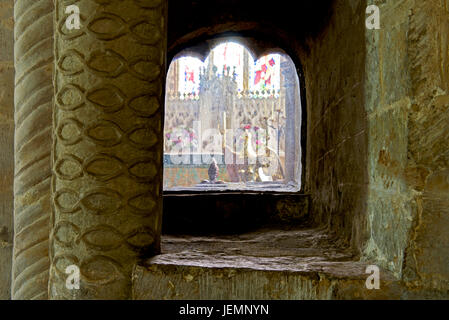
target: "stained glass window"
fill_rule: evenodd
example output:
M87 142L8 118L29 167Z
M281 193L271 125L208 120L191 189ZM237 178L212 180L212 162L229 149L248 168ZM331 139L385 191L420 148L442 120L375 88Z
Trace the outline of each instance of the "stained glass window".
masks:
M198 94L199 90L200 81L199 80L200 69L203 65L202 61L196 58L190 57L182 57L177 59L178 69L179 70L178 75L178 87L180 92L184 94L192 93L193 94Z
M250 52L243 46L235 42L226 41L213 48L204 61L190 56L180 56L171 63L167 77L164 135L164 190L198 188L213 188L247 190L257 189L272 190L296 190L300 183L300 127L301 119L299 83L294 64L288 56L281 54L269 54L261 57L255 61Z
M263 57L252 63L254 64L250 73L250 90L255 91L274 90L277 92L280 88L280 54L271 54Z

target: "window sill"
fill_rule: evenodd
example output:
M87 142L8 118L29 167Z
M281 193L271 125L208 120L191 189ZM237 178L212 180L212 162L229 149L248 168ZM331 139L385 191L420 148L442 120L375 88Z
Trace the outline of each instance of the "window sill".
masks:
M298 186L293 183L289 184L285 184L281 182L257 182L237 183L225 182L223 183L219 183L213 184L207 183L201 184L191 187L175 187L168 189L164 190L164 194L188 192L199 192L197 193L206 192L255 192L286 193L298 193L300 190Z
M383 290L367 290L365 286L367 275L365 271L368 263L356 261L349 250L336 247L331 238L322 230L313 229L277 230L270 229L257 231L241 235L206 237L182 236L164 236L162 242L162 254L155 256L136 268L133 279L133 299L313 299L382 298L399 298L399 285L389 273L381 271Z

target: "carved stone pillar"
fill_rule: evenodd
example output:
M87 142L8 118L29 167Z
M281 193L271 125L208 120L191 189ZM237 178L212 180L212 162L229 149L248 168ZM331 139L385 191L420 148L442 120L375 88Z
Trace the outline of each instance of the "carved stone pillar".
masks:
M52 129L53 67L54 63L53 52L53 16L54 11L53 0L30 1L26 0L18 0L14 2L15 64L15 161L14 196L14 248L12 274L12 299L48 299L48 282L50 262L49 257L50 197Z
M163 109L166 56L166 26L167 0L84 0L74 1L56 0L55 49L56 68L55 73L55 87L54 128L52 197L53 205L51 244L50 299L130 299L132 268L140 258L147 257L158 252L160 245L162 206ZM81 29L66 29L66 6L73 4L79 6L81 17ZM65 271L70 264L79 267L81 278L79 290L69 290L66 286L67 275Z

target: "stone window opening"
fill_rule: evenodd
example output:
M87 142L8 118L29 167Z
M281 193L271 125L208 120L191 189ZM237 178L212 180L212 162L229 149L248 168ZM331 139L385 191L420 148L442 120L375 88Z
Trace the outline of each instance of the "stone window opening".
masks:
M199 58L187 49L180 52L172 61L167 72L164 135L164 191L264 191L297 192L301 186L301 108L299 82L295 65L289 56L279 50L271 50L257 57L243 45L231 38L217 41L205 57Z
M182 49L174 56L167 71L164 130L163 219L162 228L163 234L239 234L262 227L271 228L275 226L290 227L304 223L308 213L308 196L303 194L301 182L304 159L304 138L301 134L304 124L302 117L304 105L301 100L299 70L289 55L281 49L266 48L255 53L247 39L238 37L218 37L207 42L208 50L197 50L198 46Z
M191 266L210 268L243 268L292 270L302 266L301 258L298 252L304 251L306 256L327 255L325 248L331 245L325 231L308 227L310 195L304 194L302 183L305 138L300 132L306 126L302 117L305 105L300 94L300 73L290 57L280 49L268 49L256 55L251 51L251 47L242 45L242 39L219 38L212 41L206 54L200 54L194 49L184 49L174 56L167 74L164 133L164 178L161 253L145 262L158 268L164 265ZM169 148L183 142L171 143L179 138L191 138L192 131L185 130L193 120L202 117L202 125L206 123L227 140L229 136L224 132L233 130L244 134L262 132L269 127L274 133L271 145L262 138L262 145L269 146L260 153L264 156L269 151L275 160L281 158L278 172L268 178L257 175L244 179L256 168L268 177L268 172L256 162L251 167L247 158L248 142L240 149L234 145L235 150L244 154L240 169L243 175L229 173L235 163L216 163L217 153L213 157L206 153L206 163L194 164L196 154L190 154L192 145L188 145L187 154L182 154L183 148ZM233 50L242 53L234 59L242 64L229 66L219 55ZM174 149L179 153L173 158L190 163L176 167L171 158ZM178 177L181 169L191 173L183 180L172 181L173 176ZM225 150L219 155L226 159L226 150L230 150L228 141L219 141ZM218 175L214 180L210 171L214 166L218 166ZM179 135L173 135L173 128L180 125ZM280 123L283 127L282 135L277 135L277 130ZM317 242L320 249L309 247L311 242ZM207 110L219 106L204 117ZM286 260L282 256L293 256ZM189 112L189 108L197 110ZM210 61L215 58L215 64Z

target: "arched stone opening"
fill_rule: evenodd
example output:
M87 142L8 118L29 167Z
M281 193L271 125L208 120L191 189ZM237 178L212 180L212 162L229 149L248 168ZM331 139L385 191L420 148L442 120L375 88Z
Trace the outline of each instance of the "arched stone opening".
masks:
M300 191L301 181L302 148L301 143L302 106L297 69L292 60L282 49L266 49L263 55L255 58L251 49L242 44L248 41L244 38L234 37L230 38L214 38L210 43L211 49L206 57L193 48L183 50L172 60L167 76L164 139L164 190L206 190L213 189L223 191L237 190L282 191L295 192ZM212 157L217 163L217 181L213 182L207 173Z
M296 63L301 60L307 104L307 148L304 192L311 195L311 220L335 234L333 244L351 245L356 255L342 265L349 271L368 260L394 272L406 286L395 292L381 291L385 297L430 297L447 296L447 208L447 84L445 72L447 68L447 5L440 1L401 1L400 5L388 2L378 3L382 17L380 30L367 30L364 25L366 6L373 1L342 0L299 3L300 9L290 10L288 1L279 1L272 11L267 0L257 1L217 0L170 0L168 33L166 38L169 61L179 50L198 45L201 52L209 50L202 43L214 37L237 36L255 39L254 51L257 56L269 47L283 47ZM92 110L80 115L81 122L72 121L68 115L77 110L62 110L52 122L52 105L62 102L68 109L82 106L65 104L71 100L84 99L94 108L91 101L108 103L109 111L120 112L121 100L128 102L128 88L118 78L139 76L139 68L144 68L139 59L129 61L128 51L119 44L124 39L147 42L155 40L138 35L147 25L127 25L136 12L123 10L127 4L144 6L146 13L159 3L154 0L117 1L111 0L74 1L28 0L3 1L6 6L15 6L15 65L16 69L15 116L15 172L6 169L2 188L15 176L15 224L12 290L14 299L43 299L48 298L49 256L80 259L83 276L118 286L106 293L90 289L68 296L63 292L63 278L52 275L50 298L129 297L131 262L119 265L107 259L93 259L89 256L105 250L114 259L126 259L137 241L150 241L148 235L154 225L145 223L140 233L117 233L116 222L111 216L103 221L115 227L90 230L96 224L91 215L83 222L69 212L76 209L105 214L114 209L101 200L105 193L91 193L85 190L127 175L144 182L151 176L138 170L141 163L107 159L109 171L98 175L99 165L107 157L91 159L78 147L78 133L97 132L87 118ZM242 272L225 262L226 274L211 268L196 268L198 278L183 278L183 272L193 270L191 266L171 268L178 271L163 279L154 273L145 279L139 277L144 266L139 266L134 285L139 298L153 297L161 292L161 282L167 289L165 297L180 297L197 291L200 298L323 298L374 297L376 293L351 289L365 286L349 277L355 274L342 273L345 277L330 278L316 286L316 277L322 278L322 269L318 268L305 275L290 266L298 265L296 260L283 266L295 274L280 287L286 272ZM53 25L53 4L80 4L83 11L114 12L89 25L91 16L83 14L82 19L89 26L72 38L66 32L61 55L54 57L52 30L60 30L61 25ZM108 149L121 137L133 146L135 136L125 128L128 120L119 120L110 138L100 142ZM11 115L2 113L13 93L1 94L1 124L6 126L10 136L13 129ZM113 270L126 270L117 282L90 271L104 271L106 264ZM212 276L222 290L190 290L189 284L210 283ZM58 85L62 84L64 89L54 100L52 82L53 72L59 72ZM12 74L12 60L1 62L3 80ZM100 52L107 52L117 68L105 69ZM1 225L2 249L10 250L12 244L4 241L9 234ZM50 214L54 198L65 215ZM107 31L111 16L118 32L111 38ZM1 32L14 24L2 16ZM116 75L107 89L100 78ZM51 137L60 137L67 146L53 145ZM238 203L222 202L231 211L238 210ZM78 191L89 197L80 203L75 200ZM49 252L49 235L59 244ZM77 43L78 54L68 54L71 44ZM125 197L124 203L118 202L117 208L137 199ZM72 83L87 90L75 91L76 86L65 88L65 84ZM99 32L101 41L85 40ZM0 142L12 146L12 139L6 136ZM2 210L1 218L10 210L7 204ZM178 280L180 291L171 290ZM67 158L64 149L77 156ZM102 130L112 123L107 118ZM150 288L145 291L145 282L149 279ZM51 177L54 173L55 181L51 190ZM103 97L111 90L116 90L114 94ZM63 274L64 262L58 269ZM0 40L2 48L7 36ZM304 233L297 238L308 239ZM50 156L53 147L55 159Z

